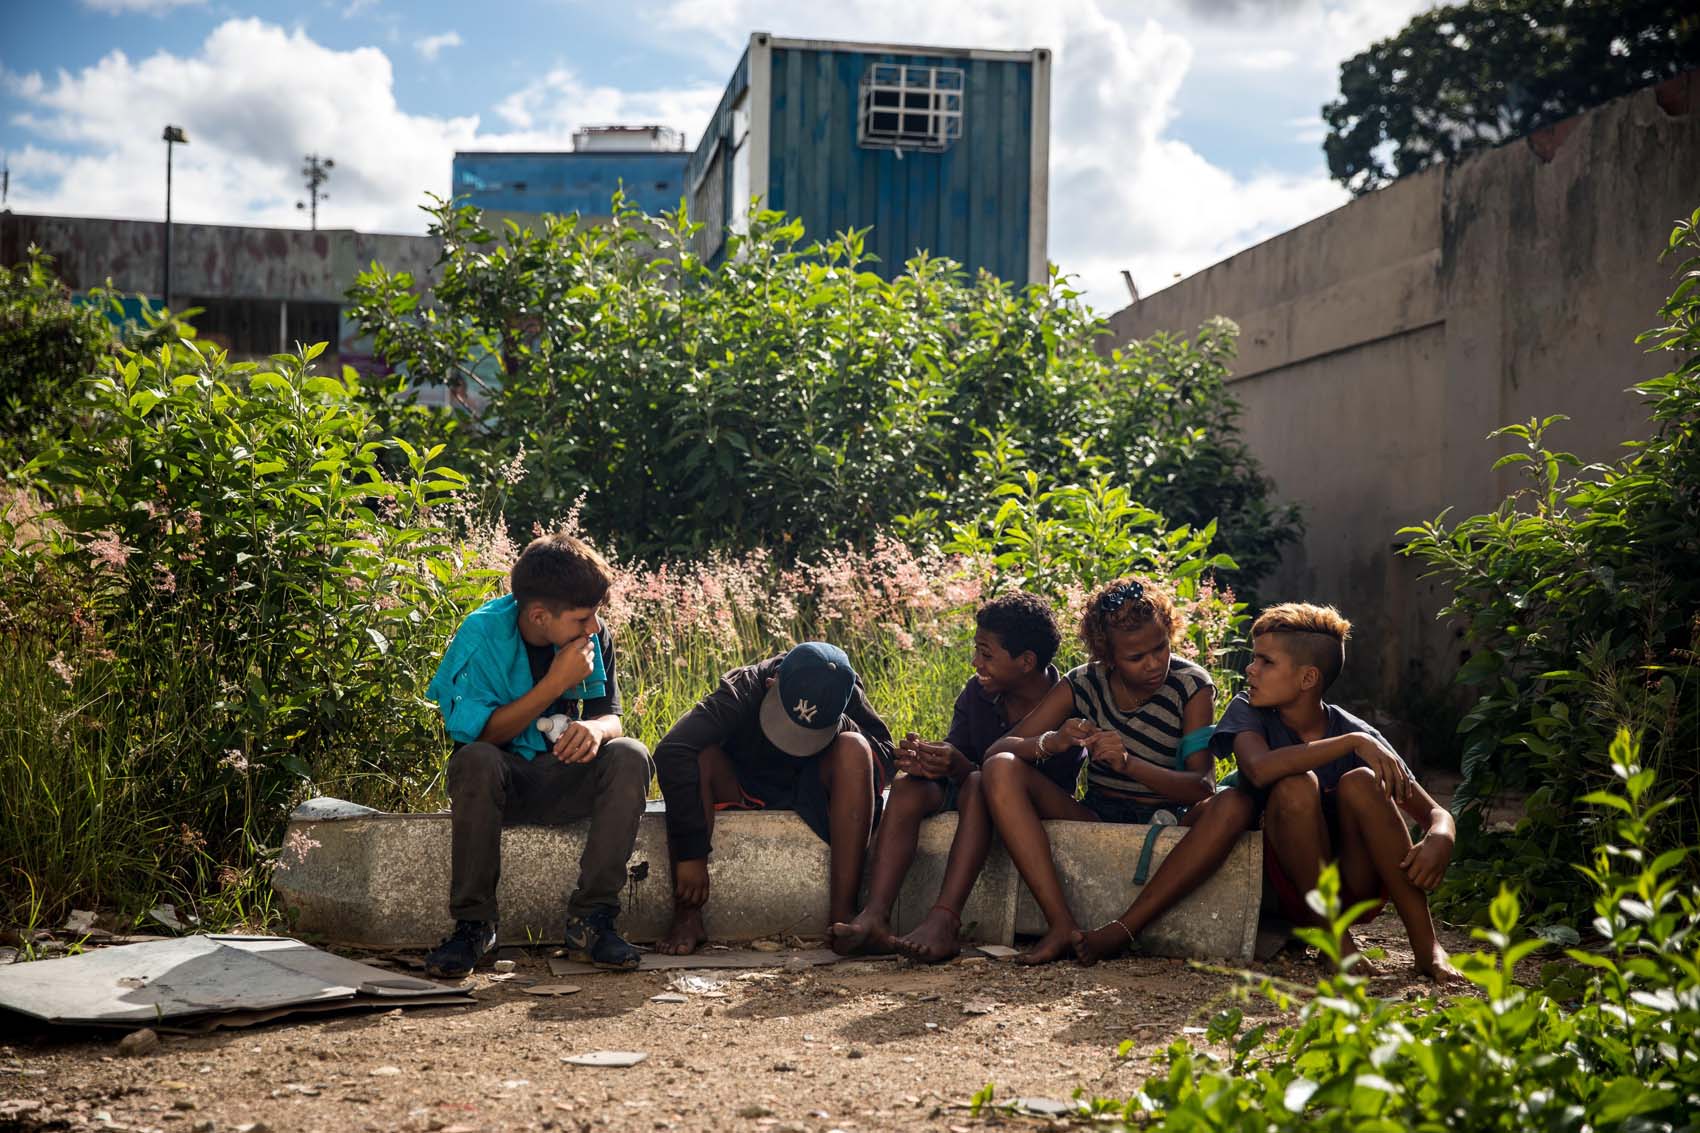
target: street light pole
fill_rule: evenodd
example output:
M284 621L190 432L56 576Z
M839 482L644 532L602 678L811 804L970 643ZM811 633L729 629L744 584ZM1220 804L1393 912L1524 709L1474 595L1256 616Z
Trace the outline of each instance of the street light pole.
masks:
M167 144L167 172L165 222L163 248L164 259L162 291L165 309L169 310L172 305L171 273L172 269L172 235L173 231L171 211L172 157L174 144L188 144L186 133L179 126L166 125L161 138Z

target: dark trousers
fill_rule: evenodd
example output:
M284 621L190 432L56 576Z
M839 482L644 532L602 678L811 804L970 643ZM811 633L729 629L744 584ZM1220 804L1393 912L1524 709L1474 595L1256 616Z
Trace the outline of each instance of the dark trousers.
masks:
M645 746L632 738L618 738L604 743L594 761L565 765L546 752L531 761L489 743L477 742L460 746L450 758L447 773L452 825L452 863L450 913L456 920L497 921L501 828L513 825L562 825L589 816L590 826L580 861L577 884L567 900L568 915L582 916L601 908L616 910L646 799L652 766Z

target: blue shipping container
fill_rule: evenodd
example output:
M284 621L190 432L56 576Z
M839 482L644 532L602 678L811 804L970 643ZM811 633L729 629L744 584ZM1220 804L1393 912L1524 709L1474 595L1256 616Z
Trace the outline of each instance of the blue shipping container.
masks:
M944 256L1018 284L1042 281L1047 271L1049 54L1045 48L1019 52L793 40L755 33L684 173L694 219L703 221L702 251L718 256L727 230L740 231L751 198L800 218L813 237L872 226L867 249L879 257L881 275L894 276L917 251Z

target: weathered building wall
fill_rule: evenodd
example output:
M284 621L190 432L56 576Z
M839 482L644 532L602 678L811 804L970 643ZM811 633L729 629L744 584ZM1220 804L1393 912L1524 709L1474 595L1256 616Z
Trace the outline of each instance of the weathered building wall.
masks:
M410 271L422 287L433 279L441 241L428 237L361 233L349 230L303 230L174 223L172 296L176 307L202 306L208 310L196 325L241 355L292 349L292 341L334 340L340 360L358 364L369 359L352 327L341 315L342 298L358 274L375 261L394 271ZM60 278L76 292L104 285L157 299L162 297L164 224L157 222L0 213L0 264L20 263L33 243L52 256Z
M1266 597L1335 602L1358 626L1344 693L1397 707L1412 686L1445 683L1462 655L1456 631L1433 620L1442 597L1417 581L1421 567L1395 553L1395 531L1453 507L1455 516L1488 510L1520 483L1516 469L1490 470L1509 445L1486 436L1502 424L1567 413L1549 440L1589 461L1608 460L1650 429L1638 399L1623 390L1671 367L1636 344L1672 287L1671 266L1658 261L1673 223L1700 206L1700 72L1628 97L1470 160L1410 177L1231 258L1117 313L1110 321L1115 343L1165 330L1190 332L1211 315L1227 315L1243 330L1231 390L1244 406L1244 435L1283 497L1303 505L1308 533L1261 589Z

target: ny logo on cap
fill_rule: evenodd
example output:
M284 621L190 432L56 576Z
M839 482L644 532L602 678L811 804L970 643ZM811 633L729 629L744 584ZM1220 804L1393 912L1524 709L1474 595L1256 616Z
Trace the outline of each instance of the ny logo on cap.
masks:
M793 710L796 716L806 723L812 723L817 711L817 707L805 699L800 698Z

